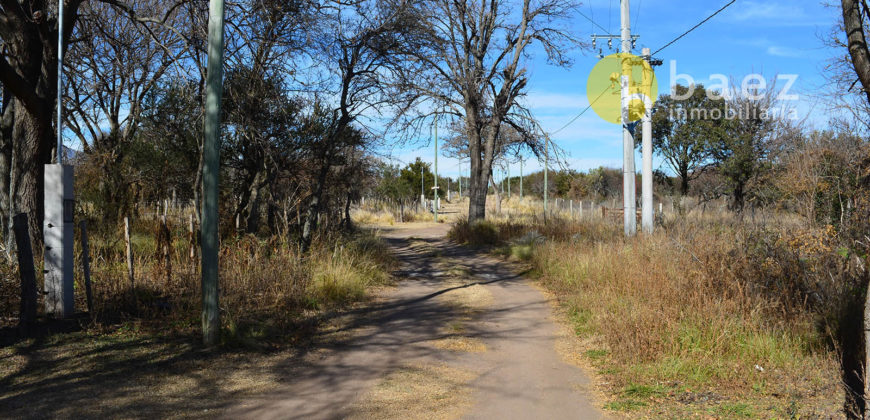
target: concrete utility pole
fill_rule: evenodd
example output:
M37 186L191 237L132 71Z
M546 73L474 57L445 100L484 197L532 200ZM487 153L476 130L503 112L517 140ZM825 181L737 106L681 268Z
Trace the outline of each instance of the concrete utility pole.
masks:
M447 180L448 184L447 185L447 199L449 203L451 199L451 192L450 188L451 178L448 177Z
M64 5L62 0L58 0L58 12L57 99L57 133L56 164L44 164L43 192L44 208L43 226L44 250L44 269L45 313L50 316L66 319L74 313L74 189L73 166L63 164L63 122L62 118L63 64ZM10 212L11 217L15 212Z
M654 230L654 218L652 160L652 144L651 103L654 98L650 98L649 104L645 103L645 111L642 118L642 229L645 234L652 234ZM652 66L643 66L643 74L642 83L644 92L652 92L646 88L652 84ZM642 53L644 59L649 63L651 60L649 48L643 48Z
M462 166L463 165L459 164L459 174L458 181L459 185L458 187L459 195L460 200L462 196Z
M621 93L621 121L623 129L623 140L624 164L623 169L624 227L624 234L629 237L636 235L637 228L636 223L636 196L635 177L634 144L633 136L629 129L629 109L630 93L629 89L631 69L631 58L625 55L622 59ZM632 53L632 40L630 28L629 8L630 0L621 0L621 52L627 55Z
M63 128L62 119L62 112L63 108L62 104L63 70L63 48L64 18L64 0L58 0L58 58L57 62L58 66L57 71L57 144L56 161L58 165L62 164L63 149L62 132Z
M208 35L208 54L203 154L203 193L201 238L202 236L202 287L203 309L202 316L203 342L207 347L217 344L220 328L218 298L218 257L219 249L218 216L218 193L220 146L220 119L222 95L222 82L224 46L224 0L210 0Z
M438 120L438 115L436 112L435 116L434 133L434 146L435 150L434 163L434 173L435 177L434 182L434 206L434 220L437 224L438 220L438 209L439 205L438 186L438 134L437 130Z

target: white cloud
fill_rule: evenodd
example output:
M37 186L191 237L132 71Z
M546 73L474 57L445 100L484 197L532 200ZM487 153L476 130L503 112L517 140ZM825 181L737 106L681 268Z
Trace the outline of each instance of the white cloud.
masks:
M766 26L812 26L831 23L824 17L811 14L803 7L795 2L789 2L785 3L769 1L742 1L732 6L727 15L729 20L735 22L755 24L756 23L762 23Z
M780 46L773 45L766 48L767 54L778 57L789 58L798 58L803 57L807 54L795 48Z

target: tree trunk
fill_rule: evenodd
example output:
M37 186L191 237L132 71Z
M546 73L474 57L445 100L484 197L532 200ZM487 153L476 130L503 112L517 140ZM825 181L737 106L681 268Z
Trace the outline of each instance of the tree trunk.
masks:
M12 227L11 223L15 210L13 204L13 197L9 196L13 159L12 161L13 145L13 140L12 136L14 120L14 108L12 105L12 100L4 91L2 116L0 116L0 219L0 227L2 227L2 236L6 240L7 248L7 257L11 258L10 248L13 241L11 240L12 232Z
M857 0L842 0L842 8L844 27L847 37L848 49L856 75L861 83L868 102L870 102L870 55L864 31L864 21L861 9L861 2ZM870 371L870 336L870 285L866 291L863 313L863 341L864 345L862 386L863 398L855 404L861 411L865 418L867 418L867 402L870 398L870 379L868 379L868 371ZM847 398L847 406L849 402Z
M501 215L501 206L502 196L497 185L496 185L494 180L491 176L490 178L490 182L492 186L494 193L496 201L496 205L495 210L496 215Z
M733 209L739 214L742 221L742 217L745 204L745 191L744 193L745 185L741 183L734 187L733 194Z
M471 222L484 219L486 214L486 203L488 184L488 177L484 176L476 177L472 176L469 186L469 206L468 221Z
M204 157L202 144L198 149L199 154L197 167L193 189L193 193L194 213L197 225L201 226L202 222L201 211L201 199L200 195L202 188L202 176L204 164Z
M848 48L851 58L853 66L869 102L870 102L870 52L868 49L864 32L862 13L860 9L862 3L858 0L842 0L842 8L844 27L847 37Z
M350 209L352 201L352 191L348 190L345 203L344 210L344 217L342 223L343 227L349 231L352 227L352 223L350 215ZM400 209L400 223L403 216L401 213L403 212L403 205Z
M50 163L51 149L54 133L50 118L34 115L16 100L15 106L20 112L15 113L13 132L15 160L17 164L18 179L16 179L16 198L18 208L28 214L29 233L35 254L41 255L42 243L42 233L44 213L44 191L43 187L44 169L44 164ZM43 109L44 115L50 115L50 109Z
M259 232L260 212L260 196L261 188L258 186L252 186L250 193L250 196L247 208L245 211L246 215L245 224L246 222L245 231L250 234L256 234Z
M468 222L485 219L486 213L486 201L490 175L492 171L492 156L495 136L490 136L486 140L491 143L488 147L476 125L476 108L469 104L466 108L466 132L469 142L470 172L469 185L469 203Z
M685 196L688 194L689 186L689 179L688 170L681 170L680 175L680 192L681 196Z
M863 377L863 408L864 418L867 419L867 404L870 399L870 380L868 380L868 375L870 364L870 345L866 344L870 341L870 285L869 283L866 292L865 290L865 295L863 311L863 336L864 344Z
M24 333L28 333L31 326L36 321L37 305L37 290L36 277L33 256L29 241L27 217L25 214L20 214L14 217L14 230L18 251L18 262L21 284L21 290L19 326Z
M306 214L305 220L302 231L301 244L301 249L303 253L307 253L311 245L313 235L317 228L318 221L320 214L322 197L330 166L329 155L321 163L322 166L317 178L314 192L310 200Z

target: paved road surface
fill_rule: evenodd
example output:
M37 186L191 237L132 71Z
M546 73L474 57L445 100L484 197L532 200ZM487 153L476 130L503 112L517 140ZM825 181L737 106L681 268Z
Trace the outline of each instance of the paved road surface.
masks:
M227 412L225 417L275 419L335 419L348 417L401 418L409 413L397 414L394 407L378 408L378 401L367 403L371 393L390 373L415 364L437 365L470 372L469 378L456 393L466 394L456 401L444 400L445 404L457 404L449 410L416 412L413 405L404 406L417 418L456 417L471 419L592 419L603 417L591 402L589 379L581 369L565 362L555 348L559 330L552 318L552 308L542 293L514 274L500 261L451 244L444 239L447 224L412 224L384 231L383 235L396 251L401 263L398 286L370 307L351 315L331 343L308 355L285 381L288 386L269 395L245 402ZM393 383L391 387L401 390L403 385ZM369 407L361 416L359 407Z

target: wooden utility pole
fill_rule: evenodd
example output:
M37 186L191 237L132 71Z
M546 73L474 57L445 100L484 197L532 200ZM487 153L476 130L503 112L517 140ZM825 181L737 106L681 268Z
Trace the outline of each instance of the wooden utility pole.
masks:
M203 344L207 346L214 346L218 341L220 327L218 297L219 250L218 213L219 154L220 118L222 95L222 77L224 45L224 0L210 0L208 34L208 54L203 153L203 184L201 240L202 282L202 297L203 301L202 314Z

